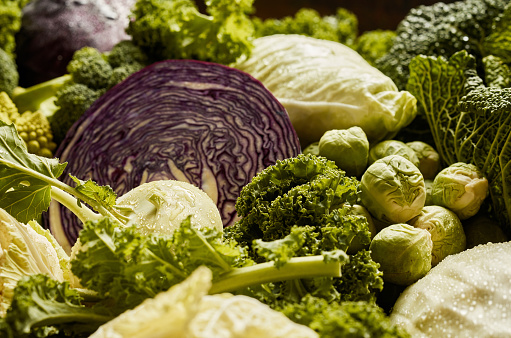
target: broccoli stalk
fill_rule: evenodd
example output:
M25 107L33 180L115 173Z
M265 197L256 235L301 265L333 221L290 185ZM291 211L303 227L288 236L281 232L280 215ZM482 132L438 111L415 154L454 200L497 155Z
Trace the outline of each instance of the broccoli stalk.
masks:
M66 75L59 77L53 79L27 88L17 87L14 90L11 97L20 112L30 111L34 112L39 110L42 111L45 116L50 116L55 112L57 108L55 104L56 96L57 92L72 78L67 73Z

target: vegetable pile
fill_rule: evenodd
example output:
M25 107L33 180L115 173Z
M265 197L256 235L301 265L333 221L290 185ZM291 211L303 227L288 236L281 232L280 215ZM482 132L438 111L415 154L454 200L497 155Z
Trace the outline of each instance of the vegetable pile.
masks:
M509 290L508 252L511 235L511 136L511 3L507 0L463 0L414 8L393 31L358 32L356 15L343 8L325 17L309 7L283 18L258 19L252 1L211 0L200 10L192 0L134 0L123 17L121 40L104 47L62 45L74 49L61 73L25 86L23 69L15 65L32 56L22 51L22 24L45 21L48 11L30 11L39 6L73 17L89 5L107 9L108 3L91 0L84 4L35 0L0 0L0 337L102 337L144 335L181 335L189 337L391 337L476 336L508 334ZM51 38L36 41L50 49ZM91 36L102 41L103 33Z
M361 243L367 245L369 234L366 218L350 213L349 201L356 197L357 181L348 178L331 162L313 155L303 155L280 161L264 170L254 178L254 184L245 186L243 194L263 194L252 201L262 205L275 187L270 183L274 175L287 174L291 180L284 179L281 189L290 189L289 196L325 199L325 208L316 208L314 204L308 203L312 210L295 211L295 218L305 220L312 217L323 219L323 227L294 226L288 235L268 226L266 234L268 238L255 240L249 245L235 240L240 233L236 231L249 225L241 221L239 227L231 226L229 232L196 218L194 210L173 232L142 230L138 224L130 224L129 217L123 217L130 204L117 204L115 194L109 186L99 186L91 180L84 182L74 177L74 188L57 180L64 170L65 164L29 153L13 125L0 124L0 134L3 140L0 156L1 191L6 197L8 210L19 219L10 217L6 220L22 229L27 226L18 221L37 218L53 198L70 208L85 223L69 259L58 244L58 251L63 254L62 274L67 270L65 281L60 281L41 273L35 268L15 276L18 282L14 292L8 300L6 316L0 320L0 331L5 337L20 336L31 333L44 337L61 332L75 336L88 335L123 312L139 306L146 300L182 282L201 266L207 266L212 272L211 294L230 292L258 299L297 322L310 327L321 335L330 335L334 332L352 332L356 327L358 336L382 333L406 337L405 333L389 324L387 317L375 303L375 293L383 287L378 266L363 248L349 256L346 251L355 237L361 235ZM132 191L143 190L133 195L142 203L158 203L161 195L144 193L147 188L142 184ZM22 195L40 202L23 209L19 202ZM244 197L236 207L242 216L249 200ZM189 203L191 194L180 194L179 204ZM176 212L175 205L159 204L171 214ZM204 204L191 201L192 208L201 210ZM30 259L34 254L21 247L22 254ZM256 221L257 213L250 213L247 221ZM327 312L330 317L326 326L321 319ZM172 215L161 220L162 225L173 220ZM323 174L308 171L315 168L325 170ZM44 258L48 249L55 250L52 246L40 251ZM88 209L85 203L94 207L100 214ZM6 246L7 253L18 249ZM309 302L318 303L315 307L308 307Z

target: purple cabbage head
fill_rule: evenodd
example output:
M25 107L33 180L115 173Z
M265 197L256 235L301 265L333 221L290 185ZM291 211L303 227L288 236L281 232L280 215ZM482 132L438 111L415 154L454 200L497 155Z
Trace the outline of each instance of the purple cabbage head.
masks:
M16 37L16 48L17 62L20 75L20 85L27 87L65 74L67 65L75 51L83 47L88 46L96 48L102 52L108 51L119 41L130 39L125 30L129 22L129 15L135 0L32 0L23 8L21 28Z
M241 190L257 173L278 160L296 156L300 153L300 143L288 117L286 110L262 84L244 72L214 63L186 60L169 60L153 64L132 75L100 97L72 127L58 149L56 155L63 162L69 162L62 178L72 186L68 173L84 180L91 179L102 185L110 185L119 196L145 182L166 179L174 179L191 183L203 189L217 204L225 226L232 225L237 219L235 204ZM68 242L72 245L83 225L65 208L53 203L50 209L49 226L53 230L63 225Z

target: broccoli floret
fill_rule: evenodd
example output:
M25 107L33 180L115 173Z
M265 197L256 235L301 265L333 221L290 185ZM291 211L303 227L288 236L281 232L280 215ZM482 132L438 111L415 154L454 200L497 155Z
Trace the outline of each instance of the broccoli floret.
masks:
M279 305L277 309L283 313L292 320L303 325L308 326L317 332L320 337L369 337L398 338L411 337L408 333L402 329L392 324L389 318L381 308L373 303L361 301L357 302L329 302L324 299L307 295L300 302L294 303L284 303Z
M318 11L310 8L302 8L293 16L288 16L281 19L275 19L271 18L264 20L257 18L253 19L254 25L256 29L256 36L259 37L277 34L299 34L321 39L339 42L351 46L354 42L358 33L358 19L353 13L343 8L338 8L335 15L321 16Z
M9 95L12 95L13 91L18 85L19 80L19 76L16 65L15 61L7 52L0 48L0 91L5 92Z
M77 83L73 83L64 87L57 94L56 104L59 108L50 119L51 128L54 134L55 142L58 144L63 140L68 130L92 104L96 100L105 92L105 89L95 90L90 88L83 84Z
M382 57L387 53L388 53L393 43L393 41L396 35L396 32L391 30L386 30L376 29L378 30L367 31L361 34L357 39L354 48L362 57L372 65L375 66L376 60Z
M29 0L0 0L0 49L2 49L14 59L15 45L16 45L15 38L15 34L20 30L22 14L22 9Z
M126 40L120 42L113 47L106 55L107 60L111 67L114 68L123 67L127 65L137 65L144 66L149 64L149 60L148 56L144 53L140 47L136 45L130 40Z
M53 141L53 135L48 120L41 111L34 112L26 111L20 114L17 107L5 92L0 92L0 120L9 124L13 123L15 126L20 136L25 142L28 152L37 155L52 158L56 145Z
M412 59L418 55L451 57L457 51L465 50L478 59L485 55L494 53L488 53L484 50L485 46L484 42L486 37L490 36L494 27L494 19L503 13L509 2L508 0L464 0L446 4L441 2L428 6L420 6L411 10L398 26L396 30L396 36L390 51L376 62L376 66L396 83L399 89L405 90L409 75L409 65ZM499 47L506 47L509 53L509 43Z
M91 47L84 47L74 53L72 60L68 64L67 69L73 80L76 83L85 85L90 88L96 90L106 88L109 86L113 71L112 67L108 62L104 54L100 52L96 49Z

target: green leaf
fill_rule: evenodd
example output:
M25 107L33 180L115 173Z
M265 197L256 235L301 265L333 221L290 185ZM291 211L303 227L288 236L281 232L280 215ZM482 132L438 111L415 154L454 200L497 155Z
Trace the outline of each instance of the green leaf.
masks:
M455 151L456 146L453 133L460 113L456 107L465 90L464 86L469 76L465 70L475 68L475 59L465 51L460 51L448 59L441 57L416 56L410 63L410 75L407 86L407 90L416 97L419 114L425 115L429 124L437 150L444 163L454 163L456 159Z
M142 235L135 226L120 227L107 217L97 222L87 222L80 233L79 239L82 249L77 251L76 258L70 262L72 271L79 279L84 287L112 297L120 308L129 308L137 305L144 299L155 295L184 280L198 267L204 265L211 269L216 277L246 263L244 250L240 247L222 240L222 233L214 229L196 230L187 218L172 236L158 235Z
M43 273L22 278L19 282L14 292L12 304L6 315L4 324L15 337L45 337L63 330L69 330L75 334L92 333L102 324L112 319L114 315L103 307L87 307L81 304L82 299L77 291L70 288L68 282L58 282ZM0 334L3 330L0 326Z
M102 205L106 210L112 210L116 203L117 194L114 191L110 186L100 186L95 182L91 180L83 181L71 175L70 176L76 184L75 189L79 192Z
M0 207L4 209L19 221L25 223L38 217L44 211L48 209L51 198L50 190L51 186L43 180L23 172L35 172L43 176L53 179L57 179L62 173L66 164L60 164L57 158L51 159L28 153L25 143L18 134L14 125L8 125L0 121L0 197Z
M259 255L263 257L268 261L275 261L276 268L280 268L292 257L296 256L298 251L300 250L305 242L305 233L311 230L307 227L292 227L290 234L281 239L268 242L263 241L260 239L255 239L253 246Z

